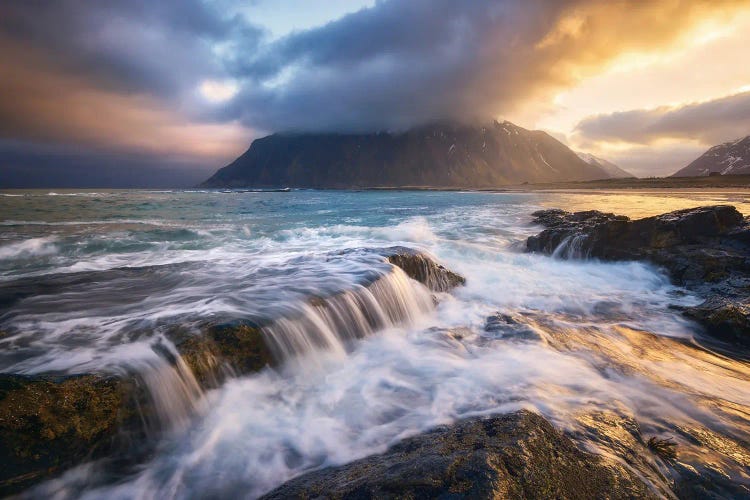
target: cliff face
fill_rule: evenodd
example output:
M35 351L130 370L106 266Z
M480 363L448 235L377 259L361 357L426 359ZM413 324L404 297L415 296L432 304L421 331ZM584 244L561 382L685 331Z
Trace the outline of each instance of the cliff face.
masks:
M603 179L611 177L602 168L586 163L567 147L544 132L527 130L508 122L494 123L482 127L442 124L419 127L403 133L351 134L276 134L255 140L246 152L203 183L201 187L303 188L423 187L454 188L491 188L511 184Z
M750 135L745 138L715 146L711 148L698 158L685 167L674 174L673 177L706 176L710 174L735 175L750 174Z

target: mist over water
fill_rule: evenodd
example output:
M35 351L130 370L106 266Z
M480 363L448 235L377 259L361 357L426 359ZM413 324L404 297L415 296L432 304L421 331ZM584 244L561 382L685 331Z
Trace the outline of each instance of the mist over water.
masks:
M139 371L148 382L167 428L152 459L123 473L116 482L100 480L94 465L82 466L38 488L36 494L97 498L254 497L311 468L347 462L383 450L400 439L456 419L528 408L541 412L561 429L580 434L585 416L602 410L636 419L645 435L674 436L685 456L709 460L736 481L749 483L750 366L702 348L699 329L668 306L695 304L698 299L673 285L658 269L640 262L609 263L567 260L523 253L525 238L541 229L530 225L532 212L541 208L600 209L637 217L711 203L731 203L747 215L750 204L742 195L723 193L644 194L584 193L293 192L289 193L132 191L51 193L37 191L0 197L0 331L0 371L8 373L70 373ZM249 319L266 325L264 332L284 363L253 375L233 378L218 388L202 392L185 366L166 363L163 353L171 348L165 336L170 328L199 328L203 323ZM466 286L435 296L386 262L378 250L396 245L427 251L448 268L467 277ZM719 446L699 448L689 437L698 433ZM487 318L499 314L511 319L486 329ZM328 309L317 308L311 297L328 298ZM606 454L597 444L581 437L582 445Z

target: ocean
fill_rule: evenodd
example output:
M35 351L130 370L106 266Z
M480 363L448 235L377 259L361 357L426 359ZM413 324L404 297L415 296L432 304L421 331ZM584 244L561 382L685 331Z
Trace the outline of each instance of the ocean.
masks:
M644 435L671 435L689 459L708 461L737 481L748 482L750 427L750 366L705 346L699 328L672 307L700 302L649 263L564 259L524 253L525 239L543 228L531 224L531 214L538 209L601 210L638 218L700 205L731 204L750 215L750 198L746 192L589 191L573 192L296 191L276 192L189 190L56 191L4 191L0 193L0 373L22 374L140 373L158 406L164 429L151 456L114 477L98 475L95 464L84 464L38 487L35 494L98 498L255 497L310 469L348 462L381 451L403 438L466 417L532 409L575 436L583 415L607 410L636 420ZM176 328L199 332L205 324L250 320L278 345L279 364L254 374L232 377L217 388L201 389L171 356L169 332ZM432 293L383 259L380 250L398 246L424 251L447 268L466 277L466 284L448 293ZM518 319L524 326L516 331L487 331L487 318L499 314ZM698 429L724 444L707 449L686 437L685 429ZM349 293L323 315L310 301ZM356 300L367 313L384 319L365 322L350 310ZM363 285L377 280L378 290Z

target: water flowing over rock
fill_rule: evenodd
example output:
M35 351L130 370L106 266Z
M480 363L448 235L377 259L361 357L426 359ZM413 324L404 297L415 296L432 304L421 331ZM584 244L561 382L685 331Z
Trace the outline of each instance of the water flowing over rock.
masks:
M226 376L255 372L272 363L273 359L260 328L256 325L241 322L210 326L198 333L190 333L180 332L173 335L173 340L182 359L190 369L201 387L217 387Z
M436 292L446 292L466 282L463 277L449 270L424 253L404 247L395 247L379 251L395 268L369 282L327 297L313 297L289 310L286 315L266 322L262 325L242 321L212 326L198 332L177 331L172 337L177 349L202 386L215 387L227 376L250 373L314 351L345 353L347 342L370 335L379 330L412 321L433 308L434 303L426 289Z
M465 284L465 278L447 269L433 260L432 258L424 254L405 247L397 247L388 250L387 260L392 264L400 268L411 278L423 284L433 291L440 292L447 292L454 288Z
M0 455L6 462L0 475L0 494L16 492L84 461L105 455L109 452L122 454L130 433L141 443L136 451L141 454L164 433L184 430L194 415L204 409L203 389L218 387L226 378L256 372L267 366L275 366L305 354L308 362L331 353L346 354L348 343L386 328L410 322L435 307L430 291L444 292L466 281L425 254L398 246L380 254L395 267L369 282L327 297L313 297L289 310L287 316L270 319L261 324L243 320L185 328L177 326L152 345L146 356L121 370L119 374L86 374L63 376L27 376L0 374Z
M750 224L733 206L717 205L677 211L637 220L598 211L591 211L571 213L556 209L534 212L535 222L547 227L544 231L527 239L527 251L544 253L563 258L598 258L606 260L647 260L665 268L675 283L686 287L705 299L704 304L684 310L686 315L702 324L709 334L726 341L750 345L750 318Z
M470 419L407 439L395 445L383 454L365 458L346 465L311 472L290 481L263 497L267 499L298 498L582 498L659 498L657 494L632 471L616 461L581 451L569 439L558 432L542 417L527 410L485 419Z
M315 352L333 353L343 355L347 350L347 343L386 328L413 322L419 316L434 308L434 303L427 289L408 278L404 272L397 268L372 282L327 298L317 298L299 307L296 315L279 319L263 328L265 338L276 359L285 361L305 354L307 363L312 360L311 354Z

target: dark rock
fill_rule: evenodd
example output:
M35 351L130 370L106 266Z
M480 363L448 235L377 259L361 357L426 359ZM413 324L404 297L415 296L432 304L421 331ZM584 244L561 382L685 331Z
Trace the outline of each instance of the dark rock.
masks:
M527 240L527 251L546 253L565 258L598 258L606 260L647 260L666 269L674 283L684 286L706 300L701 306L685 309L684 314L702 324L709 334L720 339L750 346L750 322L748 305L750 286L750 225L733 206L717 205L676 211L657 216L632 221L626 217L594 211L571 213L560 210L546 210L534 213L535 222L548 228Z
M216 387L227 376L232 375L252 373L272 364L274 360L260 328L255 325L241 322L210 326L198 333L184 333L173 335L172 339L183 360L188 366L202 387Z
M437 263L430 257L420 252L404 247L397 247L387 250L386 253L388 262L400 268L411 278L423 284L433 291L438 292L446 292L458 286L466 284L465 278L449 270Z
M485 322L484 331L491 334L495 337L506 339L529 341L541 340L541 335L529 325L525 323L521 317L514 315L499 313L488 317Z
M706 327L711 334L723 340L734 343L748 343L748 337L750 333L750 296L743 299L734 299L717 296L712 296L698 306L686 308L683 314Z
M133 387L122 379L90 375L59 377L0 375L0 492L0 496L16 492L34 483L57 474L64 469L103 454L112 449L119 431L123 425L137 417L136 407L130 404Z
M557 431L542 417L527 410L485 419L470 419L402 441L383 454L365 458L346 465L311 472L294 479L266 495L266 499L285 498L524 498L656 498L657 494L634 473L616 461L581 451L566 437Z
M726 234L744 224L743 216L732 206L719 205L677 211L633 221L626 217L597 211L591 211L571 213L558 210L547 210L533 213L536 222L549 228L538 235L530 237L527 241L527 250L536 252L553 253L566 241L571 241L576 237L582 237L580 252L587 256L613 260L622 260L647 257L662 249L697 244L704 244L707 238L716 238Z
M121 461L139 461L155 443L154 437L163 430L151 396L146 391L138 373L113 376L91 374L64 376L28 376L0 374L0 460L3 464L0 474L0 494L17 492L85 461L106 456ZM273 361L259 326L244 323L231 323L206 327L199 333L173 332L172 336L180 356L203 388L216 387L227 376L258 371ZM175 363L179 361L170 349L155 347L167 360Z

